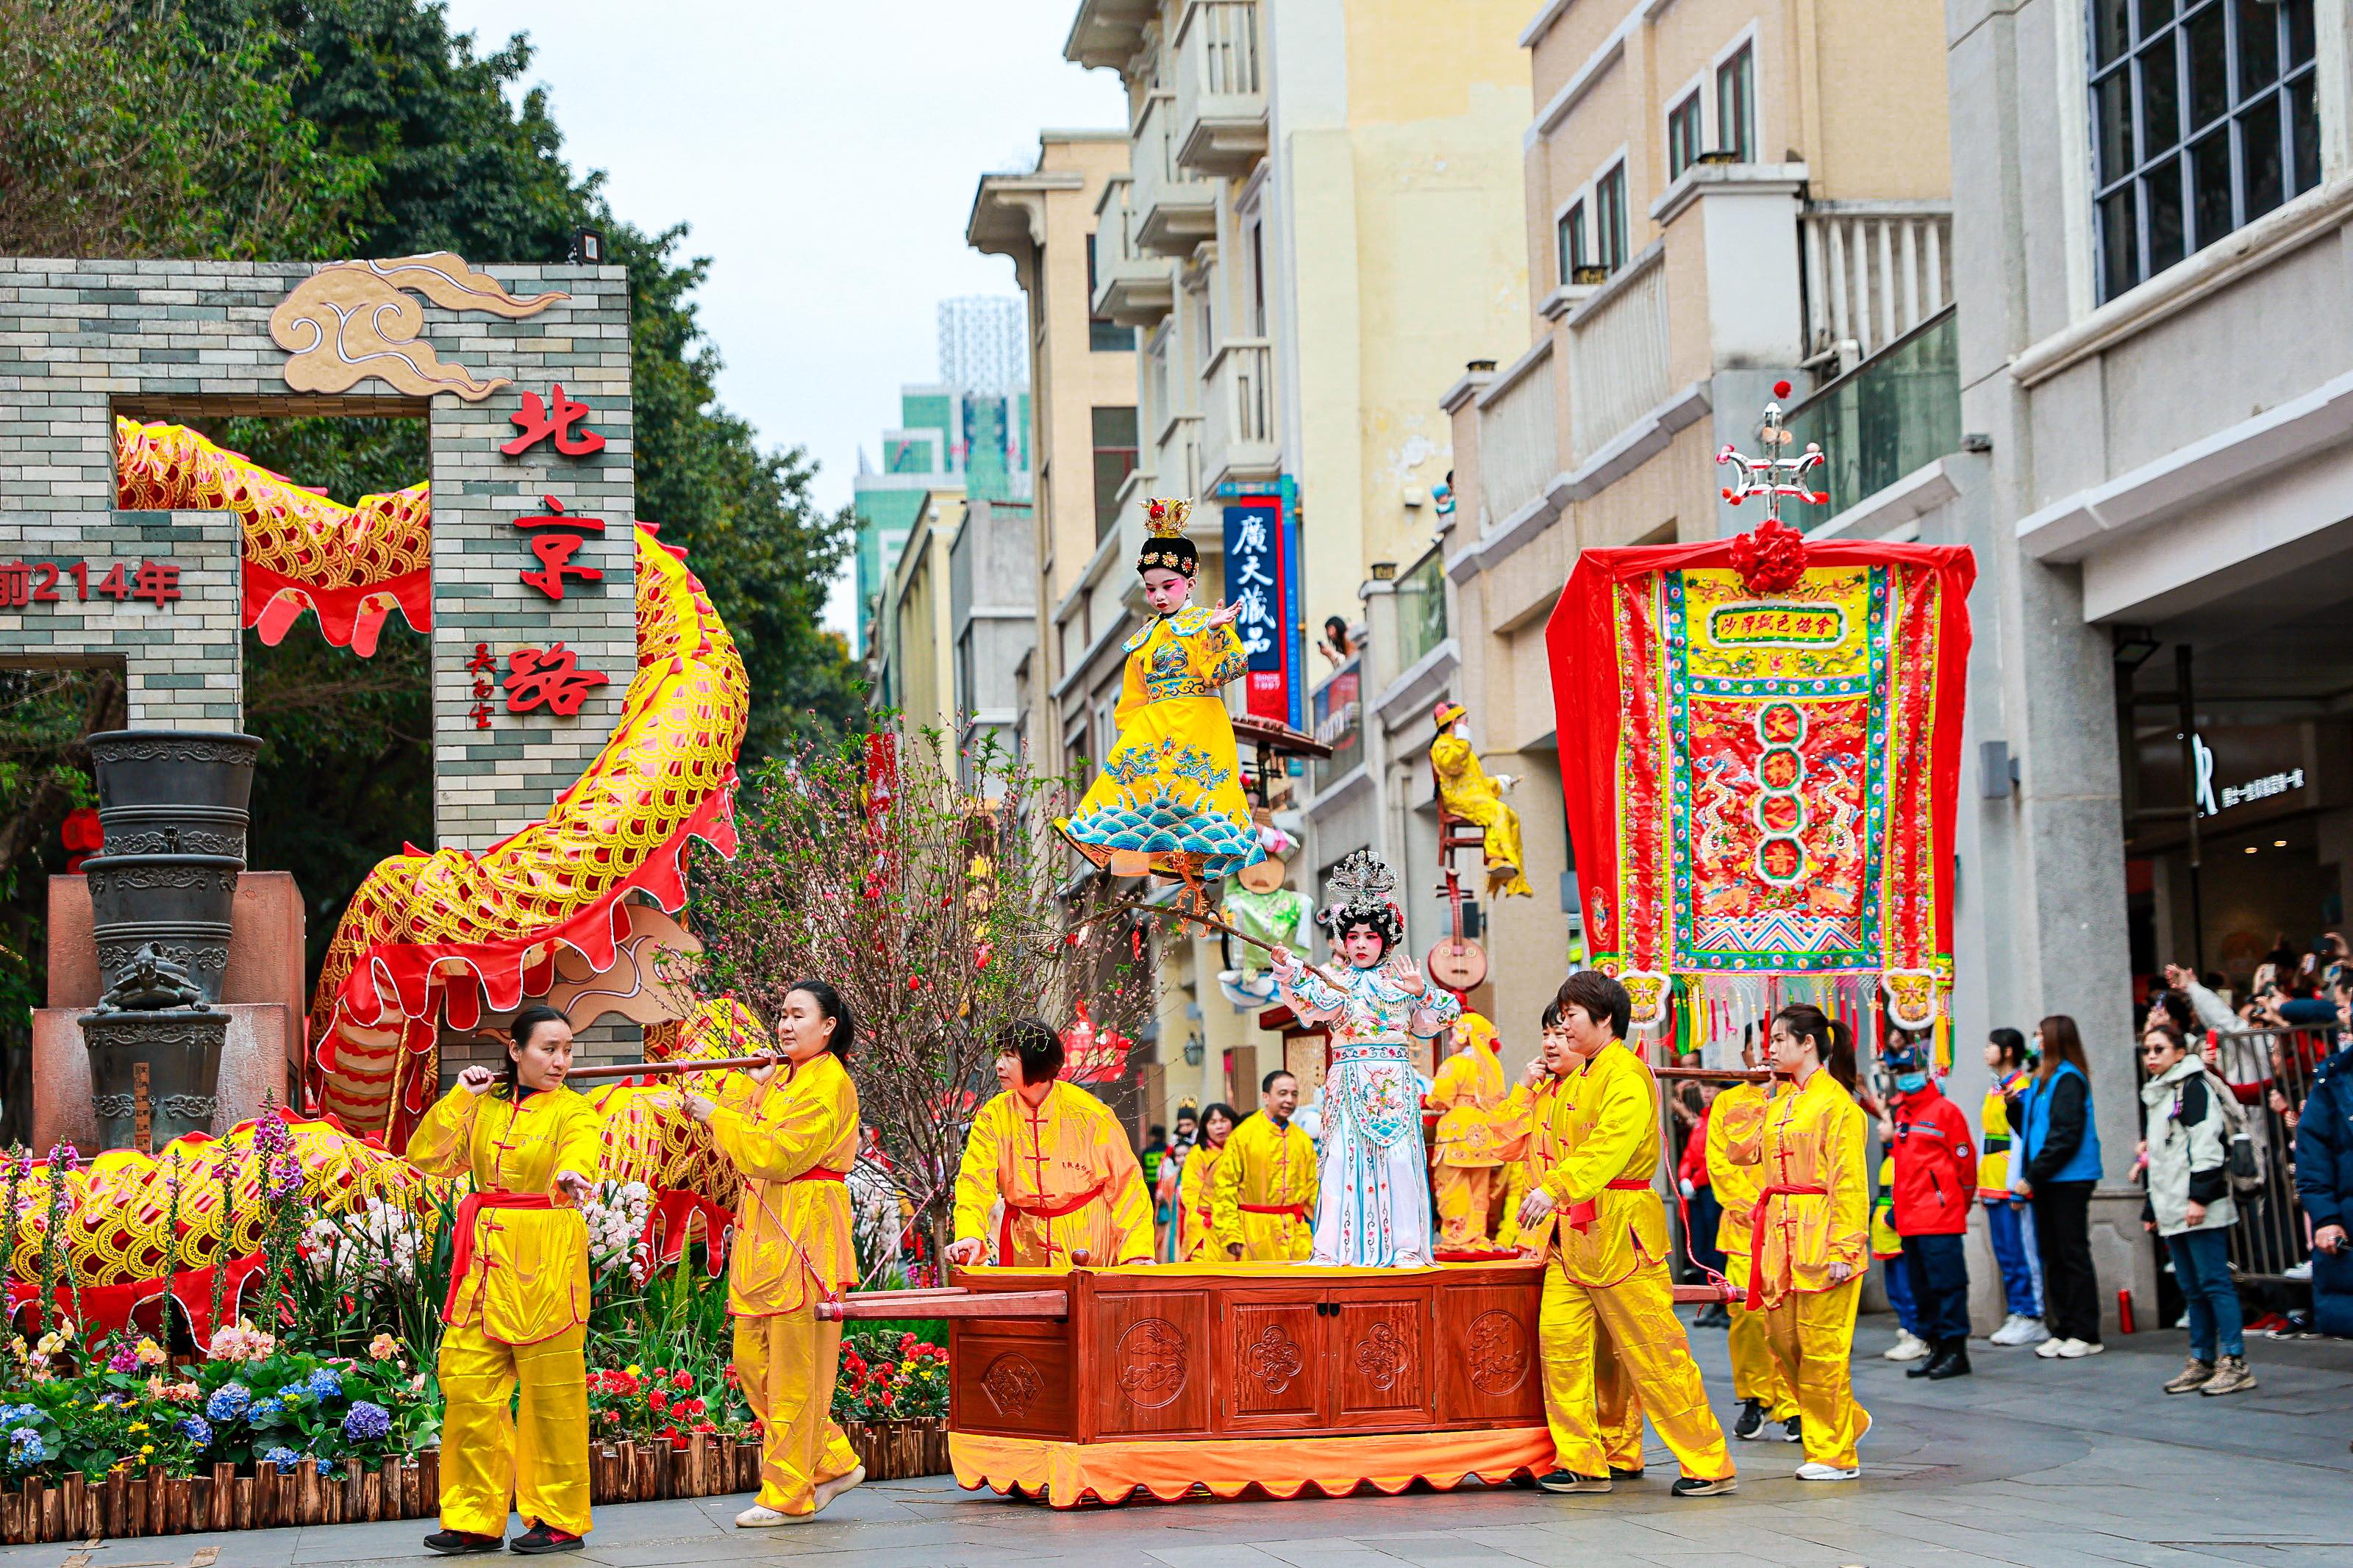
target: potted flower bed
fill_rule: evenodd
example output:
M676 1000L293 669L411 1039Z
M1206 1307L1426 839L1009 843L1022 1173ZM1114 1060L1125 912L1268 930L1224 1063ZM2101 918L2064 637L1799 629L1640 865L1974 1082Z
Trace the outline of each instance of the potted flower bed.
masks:
M946 1424L949 1384L947 1351L910 1330L860 1332L844 1337L832 1410L873 1481L944 1474L950 1468Z

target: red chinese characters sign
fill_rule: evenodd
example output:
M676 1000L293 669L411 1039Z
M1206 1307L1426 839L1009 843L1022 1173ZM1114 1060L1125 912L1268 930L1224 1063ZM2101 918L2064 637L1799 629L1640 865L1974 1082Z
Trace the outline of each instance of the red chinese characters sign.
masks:
M578 669L575 654L560 642L543 650L520 647L508 656L509 671L502 683L507 694L507 708L510 712L526 713L544 705L554 714L567 717L576 715L588 692L607 683L607 676L598 671Z
M65 601L63 584L69 578L74 601L86 602L98 595L119 603L137 599L164 608L181 600L180 564L171 562L141 561L134 569L115 562L94 582L92 563L85 561L0 561L0 610L20 610Z
M591 410L586 403L568 398L561 384L554 384L551 396L543 401L536 392L523 391L522 408L510 417L522 433L501 446L502 454L518 458L543 442L552 441L556 451L566 457L586 457L602 450L606 443L603 435L582 426Z
M603 534L603 521L569 516L555 496L543 496L548 513L517 518L515 526L529 535L532 551L541 563L540 569L519 572L519 579L554 602L563 602L567 580L601 584L605 574L601 569L574 563L574 559L587 536Z

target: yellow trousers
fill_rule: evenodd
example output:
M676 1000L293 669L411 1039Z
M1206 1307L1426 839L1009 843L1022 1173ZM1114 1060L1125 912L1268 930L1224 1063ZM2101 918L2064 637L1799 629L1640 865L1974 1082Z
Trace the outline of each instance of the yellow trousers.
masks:
M1617 1447L1619 1468L1641 1466L1638 1440L1630 1465L1622 1458L1623 1437L1609 1438L1599 1396L1600 1345L1605 1338L1637 1397L1628 1402L1635 1423L1645 1414L1687 1474L1712 1480L1730 1478L1735 1472L1673 1303L1664 1262L1643 1266L1617 1285L1592 1288L1570 1280L1556 1256L1546 1266L1538 1336L1544 1364L1546 1413L1559 1468L1582 1475L1606 1475Z
M1870 1416L1853 1399L1849 1362L1861 1282L1860 1278L1852 1278L1843 1284L1815 1293L1792 1293L1764 1311L1767 1338L1778 1372L1793 1390L1802 1425L1803 1447L1808 1460L1851 1469L1858 1465L1856 1444L1870 1424Z
M585 1327L578 1324L550 1340L513 1348L488 1338L479 1322L450 1326L444 1333L438 1359L438 1376L446 1404L441 1447L439 1520L445 1529L488 1536L504 1534L511 1503L525 1521L582 1536L591 1530ZM521 1390L519 1419L509 1412L518 1383Z
M1596 1339L1594 1373L1596 1422L1606 1463L1612 1470L1639 1471L1644 1468L1642 1439L1643 1410L1633 1379L1607 1334L1600 1334Z
M1493 1167L1465 1168L1441 1165L1432 1168L1440 1228L1438 1247L1459 1251L1487 1247L1490 1202L1496 1173Z
M1772 1421L1785 1421L1799 1413L1788 1382L1781 1374L1768 1345L1764 1312L1752 1312L1736 1300L1728 1307L1730 1321L1728 1336L1735 1398L1744 1401L1756 1400Z
M762 1317L736 1317L733 1323L733 1358L738 1378L763 1430L759 1505L790 1515L807 1515L815 1511L814 1487L849 1474L860 1463L843 1431L830 1417L842 1331L839 1322L818 1322L811 1301L796 1311Z

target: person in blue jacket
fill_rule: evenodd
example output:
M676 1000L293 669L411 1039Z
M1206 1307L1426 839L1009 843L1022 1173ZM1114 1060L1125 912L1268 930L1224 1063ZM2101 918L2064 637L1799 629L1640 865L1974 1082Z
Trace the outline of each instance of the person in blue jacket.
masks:
M2102 1172L2101 1148L2093 1117L2090 1079L2077 1026L2070 1016L2053 1016L2043 1018L2034 1037L2040 1064L2021 1098L2020 1131L2026 1156L2012 1165L2011 1187L2031 1203L2035 1237L2042 1266L2046 1326L2052 1337L2034 1347L2038 1357L2074 1359L2102 1352L2098 1288L2088 1241L2088 1204Z
M2318 1068L2301 1113L2295 1148L2295 1178L2298 1197L2313 1226L2313 1293L2315 1326L2323 1333L2353 1337L2353 1246L2348 1246L2348 1225L2353 1225L2353 1047L2329 1056Z

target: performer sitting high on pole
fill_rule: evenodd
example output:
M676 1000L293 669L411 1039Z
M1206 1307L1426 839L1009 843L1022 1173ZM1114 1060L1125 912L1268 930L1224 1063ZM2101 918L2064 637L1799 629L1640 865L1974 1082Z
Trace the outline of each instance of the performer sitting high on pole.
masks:
M1248 658L1231 628L1240 606L1187 607L1198 570L1197 549L1185 533L1190 501L1154 500L1147 503L1147 537L1136 565L1155 618L1128 639L1122 694L1113 717L1119 735L1075 814L1056 826L1080 853L1114 876L1139 877L1151 873L1185 881L1197 912L1209 912L1208 885L1265 858L1241 785L1238 746L1219 689L1248 672Z
M1420 1118L1420 1096L1409 1039L1434 1037L1461 1014L1453 994L1430 985L1402 952L1403 919L1388 897L1394 878L1379 858L1359 848L1343 858L1331 875L1332 903L1315 918L1335 941L1348 968L1339 975L1304 966L1288 949L1278 948L1274 967L1279 993L1301 1022L1331 1026L1331 1070L1324 1087L1318 1208L1312 1251L1314 1263L1369 1267L1423 1266L1430 1262L1431 1226Z
M1278 1068L1261 1081L1261 1110L1240 1123L1218 1168L1211 1199L1218 1256L1250 1260L1301 1260L1311 1257L1312 1221L1318 1197L1317 1153L1314 1142L1291 1120L1298 1103L1298 1082L1292 1073Z
M1747 1307L1764 1310L1768 1343L1783 1375L1796 1390L1807 1461L1795 1472L1801 1480L1852 1479L1861 1473L1855 1447L1871 1418L1853 1399L1848 1363L1867 1245L1869 1200L1864 1171L1867 1119L1852 1097L1855 1071L1852 1037L1846 1027L1810 1005L1786 1006L1775 1016L1770 1037L1775 1069L1791 1074L1797 1087L1769 1102L1737 1105L1725 1119L1725 1147L1733 1162L1762 1167L1763 1188L1753 1210Z
M1519 816L1502 797L1517 782L1509 774L1488 775L1480 763L1469 728L1467 709L1450 700L1440 702L1433 717L1439 732L1429 752L1446 812L1482 827L1487 892L1491 898L1534 895L1522 869L1525 860Z
M1605 1334L1639 1392L1642 1408L1683 1468L1672 1489L1675 1496L1715 1496L1735 1490L1734 1470L1673 1306L1666 1266L1671 1246L1662 1202L1651 1184L1660 1160L1660 1101L1647 1064L1622 1043L1631 1005L1623 985L1597 971L1583 971L1564 982L1556 1004L1569 1047L1586 1065L1559 1089L1551 1123L1562 1153L1553 1169L1533 1184L1520 1211L1522 1247L1546 1258L1539 1332L1549 1418L1554 1426L1559 1468L1539 1482L1551 1491L1609 1491L1612 1485L1596 1405L1595 1341Z
M997 1068L1003 1091L981 1109L970 1130L956 1181L950 1261L969 1265L987 1260L985 1234L991 1209L1001 1197L1005 1208L997 1236L997 1262L1003 1267L1065 1271L1072 1266L1072 1252L1083 1250L1095 1266L1151 1262L1154 1247L1152 1205L1126 1132L1112 1111L1081 1088L1057 1080L1066 1054L1060 1038L1042 1021L1018 1021L999 1035Z
M788 1066L727 1077L716 1099L681 1089L669 1103L710 1128L712 1142L744 1177L729 1263L729 1312L733 1321L733 1364L762 1432L761 1485L754 1505L735 1517L739 1528L762 1528L807 1520L863 1479L866 1472L830 1413L842 1331L839 1321L819 1321L816 1304L855 1282L857 1274L847 1178L858 1156L860 1132L858 1094L843 1061L855 1040L855 1016L829 984L806 980L788 990L776 1032Z

